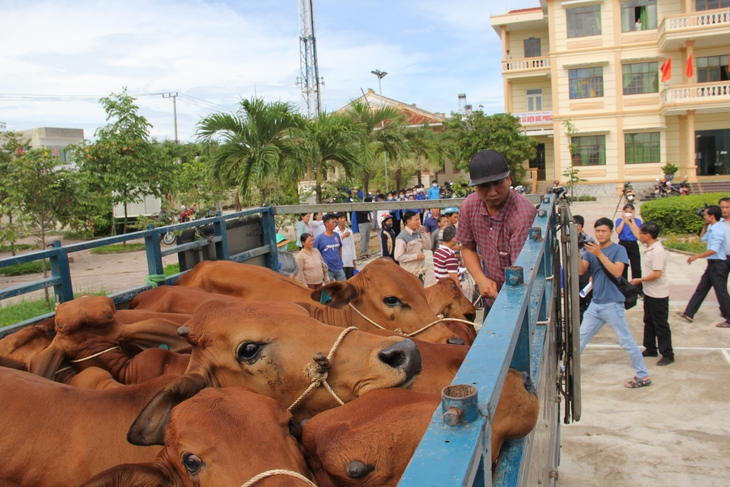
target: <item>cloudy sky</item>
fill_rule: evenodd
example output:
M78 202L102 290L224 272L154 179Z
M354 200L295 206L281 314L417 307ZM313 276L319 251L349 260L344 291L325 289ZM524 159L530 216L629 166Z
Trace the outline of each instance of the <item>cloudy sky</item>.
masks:
M25 0L17 2L0 1L0 120L11 131L44 126L84 128L86 138L93 138L94 131L105 124L105 115L97 99L126 87L137 100L141 114L153 124L152 135L159 139L174 139L173 103L160 94L178 92L177 104L179 139L193 141L196 123L209 113L235 110L240 99L256 95L269 100L289 101L302 106L301 93L295 83L299 70L299 0L131 0L117 1L55 0L45 1ZM337 110L369 88L378 90L377 77L370 73L376 68L389 73L382 81L383 95L436 112L449 113L458 109L457 94L464 93L475 108L482 105L488 114L503 111L500 39L490 25L490 16L512 9L539 6L539 0L375 0L355 2L350 0L314 0L315 27L320 75L324 80L321 103L327 111Z

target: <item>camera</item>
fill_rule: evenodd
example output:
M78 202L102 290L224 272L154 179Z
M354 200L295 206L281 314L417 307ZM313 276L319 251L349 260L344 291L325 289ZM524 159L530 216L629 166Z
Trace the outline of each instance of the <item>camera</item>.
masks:
M587 236L584 232L580 232L578 236L578 247L579 249L583 249L588 240Z
M707 209L709 205L706 203L704 203L704 207L696 210L696 215L701 218L704 218L705 210Z

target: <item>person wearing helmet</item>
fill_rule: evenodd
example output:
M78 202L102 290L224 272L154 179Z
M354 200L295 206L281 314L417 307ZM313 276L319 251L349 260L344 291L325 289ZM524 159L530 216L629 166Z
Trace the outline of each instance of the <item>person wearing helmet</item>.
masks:
M501 153L491 150L482 150L475 155L470 163L470 184L476 191L468 196L462 205L457 229L456 240L462 244L462 257L464 264L478 286L481 294L486 300L485 314L487 313L505 280L505 268L514 264L525 242L536 215L536 208L526 197L509 188L512 184L508 162ZM481 253L482 264L477 250Z
M185 205L181 205L181 210L182 212L180 216L180 221L181 223L189 221L191 213L190 212Z

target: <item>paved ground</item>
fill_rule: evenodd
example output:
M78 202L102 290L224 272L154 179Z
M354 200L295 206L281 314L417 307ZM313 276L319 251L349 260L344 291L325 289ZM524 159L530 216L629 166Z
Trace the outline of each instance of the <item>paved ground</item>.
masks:
M653 383L650 387L636 390L625 389L622 384L634 375L628 355L617 346L615 335L607 326L597 334L582 356L583 411L580 422L561 427L562 444L559 482L561 486L576 487L594 484L616 486L656 485L681 486L730 486L730 422L727 418L730 398L730 329L719 329L713 325L721 320L714 294L710 294L691 325L674 316L674 312L684 309L705 267L705 262L700 260L691 265L686 264L686 256L671 252L668 271L672 293L670 299L670 321L677 362L667 367L655 366L656 359L646 359ZM76 254L71 265L75 290L82 292L102 289L111 292L127 289L144 283L147 272L144 252L99 257L84 251ZM572 207L573 214L583 214L589 234L596 219L603 216L614 217L617 200L603 199L597 202L575 202ZM641 301L627 316L634 338L641 344L643 330ZM30 279L26 277L3 278L0 286L5 287ZM165 263L177 262L174 255L165 258ZM377 242L372 239L372 251Z

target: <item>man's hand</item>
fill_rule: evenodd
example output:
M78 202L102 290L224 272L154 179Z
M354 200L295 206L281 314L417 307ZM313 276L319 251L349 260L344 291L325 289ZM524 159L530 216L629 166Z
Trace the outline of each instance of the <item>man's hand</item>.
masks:
M421 261L425 260L425 255L420 253L418 253L417 256L417 260Z
M601 247L597 244L588 242L584 244L584 249L588 252L592 254L597 257L602 254Z
M480 291L480 295L489 298L494 299L497 297L498 293L496 282L486 277L486 276L482 274L479 276L473 276L477 285L478 285Z
M697 256L693 256L695 255L688 257L687 262L689 264L690 264L695 260L697 259Z
M632 285L637 286L644 281L641 280L643 279L637 278L633 278L635 279L631 279L631 281L630 281Z

